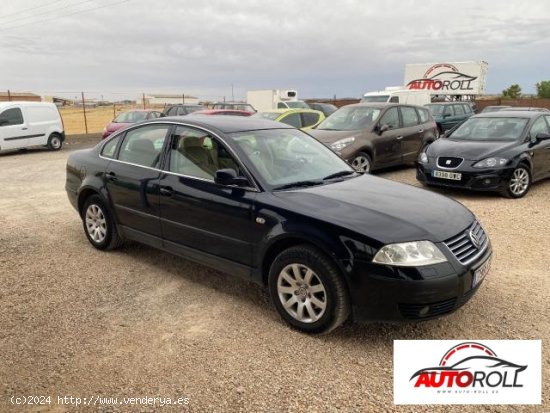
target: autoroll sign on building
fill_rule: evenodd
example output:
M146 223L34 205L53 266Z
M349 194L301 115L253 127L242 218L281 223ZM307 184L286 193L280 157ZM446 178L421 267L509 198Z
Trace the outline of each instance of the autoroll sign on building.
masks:
M394 345L394 404L541 404L541 340L488 340L478 341L432 340L395 340Z
M487 62L482 61L478 62L464 62L442 63L414 64L407 64L405 67L405 79L404 83L406 88L412 90L420 90L427 91L434 95L479 95L485 93L486 77L488 66Z

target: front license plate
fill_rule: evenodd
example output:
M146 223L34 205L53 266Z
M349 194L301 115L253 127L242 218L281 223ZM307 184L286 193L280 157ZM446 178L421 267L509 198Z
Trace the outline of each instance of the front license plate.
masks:
M472 288L476 287L485 277L489 271L491 262L491 257L489 257L479 268L475 270L472 283Z
M460 174L462 173L458 173L443 171L435 170L432 172L432 176L438 178L453 180L461 180L462 175Z

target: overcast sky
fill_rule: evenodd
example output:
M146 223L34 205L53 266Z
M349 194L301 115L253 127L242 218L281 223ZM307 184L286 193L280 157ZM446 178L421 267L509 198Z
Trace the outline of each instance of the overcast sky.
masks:
M0 13L0 90L31 91L41 94L75 94L82 90L95 95L135 97L142 92L169 92L193 94L208 99L230 98L233 83L235 99L244 97L247 90L268 88L297 89L300 97L359 97L363 92L404 84L404 64L486 60L489 64L486 93L496 93L517 82L525 93L535 93L535 82L550 79L550 0L508 0L504 1L354 0L325 1L321 0L234 1L212 0L19 0L2 2Z

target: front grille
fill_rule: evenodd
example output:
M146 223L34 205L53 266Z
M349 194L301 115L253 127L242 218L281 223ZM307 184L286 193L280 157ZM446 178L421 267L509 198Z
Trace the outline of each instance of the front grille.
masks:
M439 157L437 160L437 166L444 169L454 169L458 167L463 162L463 158L455 157Z
M472 262L484 253L488 245L488 239L485 232L477 220L471 226L459 234L443 242L449 249L461 264L466 265Z

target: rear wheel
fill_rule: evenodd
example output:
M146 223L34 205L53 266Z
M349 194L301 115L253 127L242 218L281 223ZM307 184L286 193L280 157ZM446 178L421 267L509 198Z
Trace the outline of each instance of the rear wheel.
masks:
M337 267L323 254L315 248L305 245L288 248L277 256L271 266L269 274L269 291L276 308L283 319L293 327L308 333L328 333L343 323L347 318L350 312L350 301L344 281Z
M354 169L359 172L370 173L370 172L372 168L372 160L370 156L366 153L362 152L359 152L356 157L352 160L351 164Z
M117 231L115 223L109 210L101 198L97 195L91 195L85 202L82 211L82 217L83 225L86 236L91 244L96 248L102 250L110 250L119 247L123 241Z
M531 185L531 177L529 169L523 164L517 167L512 173L511 177L506 187L503 192L504 195L510 198L520 198L526 195Z
M52 133L49 138L47 145L48 149L55 151L60 150L62 146L62 140L60 135L56 133Z

